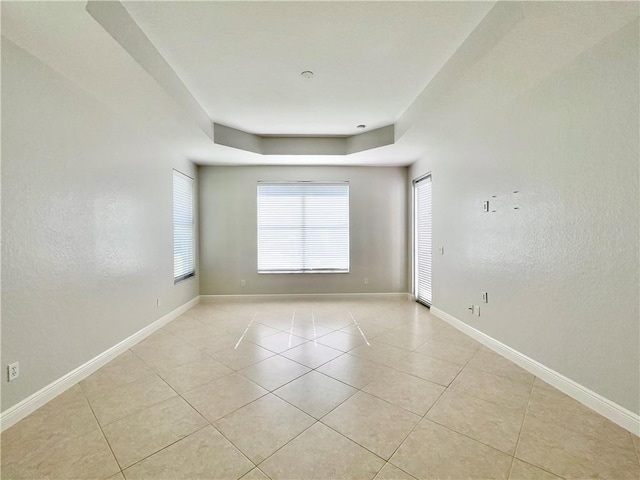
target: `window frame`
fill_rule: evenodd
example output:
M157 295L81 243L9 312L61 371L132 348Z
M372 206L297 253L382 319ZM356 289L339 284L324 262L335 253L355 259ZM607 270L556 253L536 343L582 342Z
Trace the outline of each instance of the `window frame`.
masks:
M173 251L174 276L174 285L190 278L195 277L196 265L195 236L195 182L194 178L181 172L177 169L173 169L172 174L173 199L172 212ZM176 250L176 238L176 178L186 180L190 187L189 191L190 193L191 213L191 222L189 226L186 222L179 225L190 227L191 242L190 240L191 258L191 268L187 272L176 275L176 269L178 253Z
M414 235L413 256L414 296L417 302L430 307L433 301L433 181L432 174L428 173L419 177L413 181L413 217ZM429 194L425 197L424 204L421 203L421 192ZM420 266L426 267L424 271L420 270ZM426 212L421 209L427 208Z
M258 181L256 189L256 225L257 229L256 240L256 254L257 272L259 275L286 274L346 274L350 273L351 250L350 219L351 201L349 181ZM346 228L346 268L321 268L283 269L279 270L273 269L260 269L260 235L261 231L260 214L260 186L276 185L302 187L308 185L346 186L346 215L347 219ZM307 228L302 226L301 229Z

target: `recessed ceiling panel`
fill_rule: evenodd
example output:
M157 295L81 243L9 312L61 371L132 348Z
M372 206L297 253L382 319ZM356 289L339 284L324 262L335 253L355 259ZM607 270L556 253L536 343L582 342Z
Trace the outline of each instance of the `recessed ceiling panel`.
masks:
M463 42L492 6L493 2L180 2L124 2L124 6L214 121L256 134L347 135L358 133L357 125L366 124L369 130L394 123Z

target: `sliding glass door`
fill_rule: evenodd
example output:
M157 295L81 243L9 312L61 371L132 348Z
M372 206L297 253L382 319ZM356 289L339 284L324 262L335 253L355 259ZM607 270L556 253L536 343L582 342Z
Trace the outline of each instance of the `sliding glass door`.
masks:
M432 302L432 182L431 175L427 175L414 181L414 230L415 234L414 245L414 294L417 301L426 305L430 306Z

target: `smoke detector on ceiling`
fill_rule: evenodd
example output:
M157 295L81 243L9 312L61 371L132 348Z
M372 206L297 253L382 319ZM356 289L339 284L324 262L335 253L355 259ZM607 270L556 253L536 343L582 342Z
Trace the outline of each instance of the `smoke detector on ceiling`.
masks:
M358 124L356 128L360 130L362 130L366 128L366 125L362 124L359 125Z
M307 71L309 70L301 72L301 75L304 79L309 80L313 78L314 74L312 71Z

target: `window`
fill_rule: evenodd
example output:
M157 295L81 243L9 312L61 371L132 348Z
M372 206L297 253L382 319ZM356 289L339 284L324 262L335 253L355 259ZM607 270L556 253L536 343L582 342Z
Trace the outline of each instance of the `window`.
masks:
M431 175L420 178L414 183L415 207L414 211L415 219L415 282L416 298L420 302L430 306L432 302L432 184Z
M193 193L193 179L175 170L173 172L173 221L174 243L174 283L175 283L195 275L194 232Z
M316 183L308 182L286 183L258 183L258 273L349 273L349 182L335 183Z

